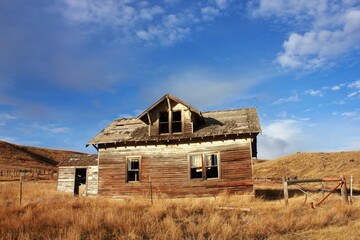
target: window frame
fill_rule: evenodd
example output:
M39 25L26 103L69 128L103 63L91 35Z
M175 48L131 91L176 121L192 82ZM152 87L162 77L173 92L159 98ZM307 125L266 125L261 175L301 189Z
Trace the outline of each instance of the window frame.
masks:
M141 183L141 163L142 159L141 156L135 155L131 155L133 156L126 156L125 160L125 182L128 183ZM129 178L129 173L130 171L134 171L135 172L137 170L129 170L129 160L132 159L138 159L139 166L138 167L138 180L136 181L130 181Z
M173 111L159 111L158 114L158 134L161 135L181 134L184 132L183 113L184 115L183 110L177 110ZM173 121L173 116L175 112L180 112L180 120L178 121ZM173 124L180 124L180 130L182 131L178 131L174 132ZM161 117L163 113L167 113L168 115L167 121L161 121ZM167 126L168 131L166 132L162 131L162 125L166 125L167 124L168 128Z
M220 152L216 152L218 151L214 152L202 152L192 153L188 154L188 176L190 180L204 180L221 179L221 167ZM217 166L216 164L217 170L217 177L212 177L210 179L207 175L207 169L208 167L206 163L206 156L208 156L209 155L216 155L217 161ZM199 156L201 157L201 161L202 177L200 178L192 178L191 171L192 173L192 169L198 168L200 167L192 167L191 161L192 156Z

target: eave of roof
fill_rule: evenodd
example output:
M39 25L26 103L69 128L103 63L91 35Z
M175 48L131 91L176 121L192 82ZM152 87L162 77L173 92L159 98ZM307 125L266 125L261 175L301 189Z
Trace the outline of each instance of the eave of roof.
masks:
M64 160L58 164L59 167L72 166L97 166L98 164L98 155L96 154L74 154L69 157L69 158Z

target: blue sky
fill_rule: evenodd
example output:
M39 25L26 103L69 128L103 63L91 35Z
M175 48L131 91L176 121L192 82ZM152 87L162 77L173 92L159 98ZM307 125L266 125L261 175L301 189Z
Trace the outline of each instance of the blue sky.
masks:
M263 133L259 137L259 158L273 158L301 151L306 152L360 150L360 1L350 0L337 1L313 0L259 0L247 1L213 0L195 1L165 0L159 1L99 0L0 0L0 139L24 145L95 153L93 147L85 148L85 144L115 118L136 116L166 93L173 94L201 111L222 110L238 108L257 107Z

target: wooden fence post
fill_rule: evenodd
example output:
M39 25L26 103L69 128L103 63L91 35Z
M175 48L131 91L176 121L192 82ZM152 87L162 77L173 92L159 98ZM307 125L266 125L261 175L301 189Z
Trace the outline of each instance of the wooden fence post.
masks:
M283 177L283 183L284 191L284 195L285 205L288 205L288 197L289 199L288 190L288 185L286 179L286 177Z
M350 203L352 203L353 191L353 175L351 175L350 184Z
M21 207L22 201L22 176L20 173L20 178L19 193L19 203Z
M152 188L151 176L149 174L149 178L150 190L150 194L151 204L153 204Z
M346 185L346 180L344 176L342 176L342 179L343 183L341 187L341 194L342 198L345 203L348 203L348 197Z

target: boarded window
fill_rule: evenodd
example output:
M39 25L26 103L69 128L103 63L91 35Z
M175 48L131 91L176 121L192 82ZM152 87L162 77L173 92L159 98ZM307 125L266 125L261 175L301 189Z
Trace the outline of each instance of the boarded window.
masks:
M136 182L140 181L140 157L127 157L127 182Z
M174 133L178 133L182 132L182 122L181 111L175 111L177 112L172 112L172 132Z
M189 159L190 161L190 178L193 179L202 179L219 178L219 154L217 153L204 153L202 154L190 155Z
M159 133L162 134L169 133L169 116L168 112L160 112L159 121Z

